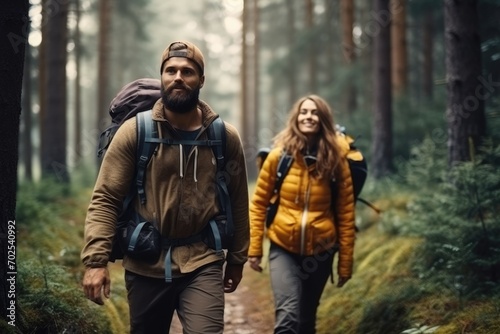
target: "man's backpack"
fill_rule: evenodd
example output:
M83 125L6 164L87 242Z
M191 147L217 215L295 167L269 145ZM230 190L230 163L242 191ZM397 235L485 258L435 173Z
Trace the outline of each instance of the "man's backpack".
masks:
M360 201L372 208L377 212L380 212L380 210L367 201L359 197L360 194L363 188L367 177L368 171L366 159L355 145L355 139L345 133L343 128L337 127L337 130L342 132L342 134L348 143L350 148L347 157L351 173L355 202ZM279 194L282 183L290 168L293 162L293 157L285 152L283 152L278 163L276 174L276 181L274 185L272 198L270 203L266 210L266 214L265 223L268 228L272 223L276 214L279 203ZM263 148L258 151L256 160L258 169L261 168L270 151L270 148ZM332 194L336 191L337 187L333 180L331 183Z
M100 134L97 155L100 159L108 147L119 127L127 120L137 115L138 113L152 109L157 100L161 97L160 86L160 80L149 78L142 78L133 81L122 87L112 101L109 107L109 114L111 118L111 124Z
M207 230L212 233L204 233L185 240L159 240L162 245L177 246L191 242L204 241L217 251L221 252L223 248L227 248L233 234L232 214L228 189L224 178L225 160L226 134L224 122L218 117L208 126L208 140L183 140L159 138L159 135L156 122L152 119L152 113L151 109L161 96L160 89L160 81L156 79L144 78L134 81L124 86L112 101L109 110L112 121L110 126L101 134L97 153L100 158L107 149L119 127L127 120L133 117L137 118L137 158L135 178L129 193L124 201L122 213L119 218L117 233L110 259L111 262L124 257L123 243L128 251L133 250L137 254L150 252L150 248L157 247L150 237L141 237L141 233L149 236L156 231L151 231L151 226L138 223L137 221L131 223L130 214L131 202L138 195L142 204L146 203L145 180L147 166L158 144L173 145L177 144L207 146L211 146L217 162L217 168L216 181L221 212L220 219L210 219ZM123 239L123 235L119 235L122 231L125 235L125 243ZM131 231L130 225L134 225ZM116 239L121 239L121 243Z

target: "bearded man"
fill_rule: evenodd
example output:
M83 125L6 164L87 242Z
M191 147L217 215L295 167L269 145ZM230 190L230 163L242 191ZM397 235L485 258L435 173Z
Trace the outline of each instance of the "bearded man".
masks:
M134 334L141 333L168 333L174 312L178 314L184 333L223 333L224 321L224 293L234 292L242 278L243 265L246 261L249 243L248 194L246 167L242 144L237 130L225 121L226 135L225 160L231 162L227 183L234 225L234 239L227 253L214 250L205 242L193 237L199 235L206 228L208 221L220 213L220 204L214 186L217 171L215 155L210 147L193 144L197 140L208 140L207 128L218 116L208 104L199 99L199 93L205 82L203 53L194 44L184 41L171 43L163 52L161 58L161 97L152 108L152 118L157 125L160 138L180 141L184 140L191 144L159 145L146 168L145 191L148 200L144 203L135 197L133 207L137 213L156 227L164 239L175 240L188 240L193 242L178 243L169 250L163 249L159 258L154 262L138 260L125 255L123 262L130 314L130 332ZM103 159L85 222L85 245L81 254L82 261L86 268L83 280L83 289L87 298L100 305L110 296L110 279L107 267L118 216L133 180L136 168L137 142L136 117L125 122L117 131Z

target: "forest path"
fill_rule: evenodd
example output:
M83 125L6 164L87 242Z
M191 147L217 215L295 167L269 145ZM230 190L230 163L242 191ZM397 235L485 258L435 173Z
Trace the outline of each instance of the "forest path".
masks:
M266 272L260 274L245 266L244 273L242 281L235 292L231 293L225 294L226 301L225 310L225 323L224 334L264 334L273 332L274 316L273 302L268 279ZM170 334L182 334L182 328L176 314L171 325Z

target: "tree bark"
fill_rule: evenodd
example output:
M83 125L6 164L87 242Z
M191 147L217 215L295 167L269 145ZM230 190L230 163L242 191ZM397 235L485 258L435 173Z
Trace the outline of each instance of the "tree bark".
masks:
M257 119L257 115L256 96L257 92L256 73L257 47L256 49L257 29L256 25L257 21L256 14L257 5L256 0L244 2L243 20L242 57L242 102L243 106L242 111L242 139L245 146L245 153L247 161L247 167L248 177L253 180L257 175L257 170L254 161L258 148L258 139L256 131L258 124L256 123Z
M81 49L80 26L80 0L74 0L74 7L76 19L75 29L74 34L74 45L75 43L74 55L76 75L74 82L74 92L75 96L74 105L75 110L74 131L74 141L75 163L77 166L80 162L83 153L82 150L82 119L81 96L81 72Z
M288 85L289 94L288 95L288 100L289 106L292 106L297 98L297 89L296 66L296 62L295 57L292 51L288 58L288 68L287 75L289 76ZM295 40L295 10L293 1L286 1L287 15L287 41L289 50L294 50ZM283 126L279 123L279 127Z
M253 10L254 14L253 21L253 25L254 37L255 35L253 50L254 48L253 59L253 74L254 80L253 84L254 98L253 96L254 102L255 110L253 134L254 134L257 142L259 142L260 115L263 109L260 106L260 99L261 93L258 88L261 87L260 76L260 48L261 40L259 25L260 9L259 4L259 0L253 0L254 2ZM250 173L256 177L257 173L256 167L254 170L255 163L250 163L252 169Z
M316 39L311 38L309 42L308 60L309 74L309 80L308 89L309 93L317 93L317 60L316 43ZM305 9L306 15L305 19L306 21L306 28L309 34L313 32L314 26L314 0L305 0Z
M342 47L344 59L344 63L351 68L356 58L355 47L353 36L354 16L354 4L353 0L341 0L340 4L341 8L342 36ZM357 91L352 79L346 84L346 92L344 106L345 104L346 111L350 116L357 107Z
M98 99L97 106L97 116L96 125L99 134L110 124L110 120L108 111L110 102L112 98L110 94L110 90L111 74L110 65L111 43L110 38L111 34L112 20L111 6L112 6L111 0L99 0L99 35L98 58L98 76L97 93Z
M424 14L423 31L423 63L422 65L423 69L422 88L424 97L428 100L432 100L433 96L433 89L434 85L433 80L433 48L434 39L433 41L434 27L434 17L432 11L428 11L428 12Z
M47 21L47 40L41 42L46 44L46 80L45 84L47 96L45 110L41 120L42 124L42 148L41 152L42 174L45 177L52 177L61 182L69 182L69 171L66 159L67 129L66 131L67 121L67 100L66 75L67 53L68 30L67 26L68 8L69 4L66 0L59 3L53 2L49 3L51 13L50 17Z
M408 79L407 68L407 50L406 27L406 15L405 0L391 0L390 8L392 16L391 29L391 41L392 49L391 60L392 68L391 72L392 78L392 88L395 96L400 96L406 92Z
M342 48L345 64L351 64L355 58L355 46L353 36L354 14L354 5L353 0L341 0L340 3L341 13L342 37Z
M325 27L326 31L325 33L326 37L325 41L326 43L325 50L326 72L326 79L323 84L328 86L333 85L335 78L334 76L336 59L335 55L337 50L336 47L339 43L339 39L337 38L338 32L338 28L337 19L335 19L339 17L340 10L339 12L338 7L333 1L328 0L324 0L325 12Z
M40 146L38 152L40 157L43 153L43 148L47 146L46 139L42 134L46 132L45 125L43 121L46 113L47 97L47 89L46 85L47 77L46 61L47 55L47 43L43 41L48 41L47 30L47 23L50 19L50 15L48 11L48 0L41 0L42 12L42 21L41 30L42 40L38 47L38 71L39 73L37 82L38 92L38 100L40 108L38 115Z
M33 181L33 175L32 160L33 155L32 134L32 107L31 109L32 101L32 89L31 72L32 62L29 43L26 44L23 85L22 103L24 112L22 116L23 122L23 132L22 130L23 147L22 151L23 155L22 159L24 168L24 176L27 181Z
M388 175L392 168L392 120L391 89L391 61L390 38L390 25L389 0L374 0L374 9L375 15L379 18L378 33L374 35L374 64L373 69L374 73L373 78L374 99L373 122L372 134L373 138L372 146L373 172L374 177L378 179Z
M484 102L492 88L488 82L488 78L481 75L481 62L480 39L478 31L477 0L462 1L450 0L445 0L444 14L447 82L447 108L446 112L449 132L448 145L448 160L450 167L457 162L468 161L472 160L475 152L481 142L481 138L486 135L486 122L484 108Z
M0 15L0 110L2 114L2 120L0 124L0 151L2 155L0 162L0 219L0 270L0 317L16 326L16 292L15 287L17 266L16 261L15 217L16 199L19 131L24 60L30 22L28 16L29 0L4 1Z

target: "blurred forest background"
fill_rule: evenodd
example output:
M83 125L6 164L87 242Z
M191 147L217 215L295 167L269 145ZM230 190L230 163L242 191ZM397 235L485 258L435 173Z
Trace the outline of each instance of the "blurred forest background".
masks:
M1 235L7 235L7 220L17 219L17 328L0 323L0 332L43 333L122 333L127 331L127 306L120 265L114 267L113 298L101 309L84 299L80 286L82 270L79 258L85 212L99 164L95 153L100 132L110 123L109 103L122 86L140 77L158 78L162 50L174 40L187 39L200 46L206 58L206 82L200 95L216 112L239 129L246 153L250 183L257 177L255 155L284 125L289 109L298 97L315 92L333 106L335 120L355 137L369 164L369 178L362 195L382 210L381 215L358 203L357 223L359 228L354 279L342 290L328 285L320 307L318 333L488 333L500 333L500 99L500 0L338 0L175 0L31 0L5 4L0 19L2 32L0 109L5 116L0 132L2 208ZM262 333L261 323L273 312L267 276L248 272L243 282L261 307L259 320L233 333ZM1 286L1 316L5 317L7 286ZM2 239L2 254L7 254L5 238ZM2 283L7 269L2 267Z

